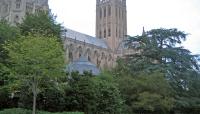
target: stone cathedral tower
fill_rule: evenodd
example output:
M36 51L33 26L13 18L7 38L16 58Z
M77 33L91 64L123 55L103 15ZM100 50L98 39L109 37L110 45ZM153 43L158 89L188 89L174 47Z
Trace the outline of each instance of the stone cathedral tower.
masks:
M21 23L26 14L31 13L36 13L40 12L45 11L45 12L49 10L48 1L49 0L0 0L0 21L1 19L6 20L12 25L16 25L17 23Z
M114 52L116 51L119 45L119 44L124 38L127 33L127 17L126 4L126 0L96 0L96 37L102 39L104 39L112 50Z

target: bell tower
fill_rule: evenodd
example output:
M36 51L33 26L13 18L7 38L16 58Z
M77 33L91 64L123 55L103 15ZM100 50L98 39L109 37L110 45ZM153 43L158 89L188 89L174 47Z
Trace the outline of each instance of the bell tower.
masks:
M127 33L127 17L126 4L126 0L96 0L96 37L99 38L104 39L112 50L115 51L119 45L120 41L122 41Z

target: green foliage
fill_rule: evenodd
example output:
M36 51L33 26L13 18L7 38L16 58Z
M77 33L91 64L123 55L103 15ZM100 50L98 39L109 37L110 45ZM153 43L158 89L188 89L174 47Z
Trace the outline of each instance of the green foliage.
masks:
M190 51L182 47L178 47L182 42L182 41L186 39L186 34L183 32L176 29L154 29L152 30L147 32L146 35L131 37L130 36L130 40L128 44L129 47L138 50L140 50L140 52L141 53L129 55L132 57L127 57L131 59L129 62L131 64L128 64L131 71L139 71L151 72L159 69L167 75L165 76L171 79L171 80L177 84L180 84L180 79L184 79L189 76L191 71L195 71L199 70L199 67L197 63L198 57L198 55L192 55ZM135 41L139 43L139 46L135 47L134 45L130 45Z
M0 103L0 109L5 108L7 108L8 103L9 99L9 94L8 89L4 87L0 87L0 98L1 96Z
M15 27L10 26L6 21L0 21L0 99L0 109L3 108L9 107L10 103L9 104L10 99L9 97L11 93L10 90L10 83L11 85L13 81L13 77L11 76L12 72L8 67L9 66L9 62L7 61L8 57L7 52L4 50L3 45L8 41L12 41L16 39L19 35L19 32L17 28Z
M188 77L188 82L186 86L187 87L186 90L181 90L176 88L177 92L176 90L177 95L175 96L176 102L176 108L180 110L185 109L189 109L193 110L198 109L200 108L200 87L199 89L200 85L200 74L193 73L189 79Z
M164 78L163 74L157 72L151 75L143 73L141 75L137 76L124 76L118 77L118 81L121 93L122 93L124 100L125 98L126 109L128 113L133 113L139 111L148 111L150 112L159 111L163 113L168 111L173 108L174 102L172 95L172 89L171 89L169 84Z
M66 111L65 108L65 96L63 87L58 87L61 85L59 81L59 84L56 84L49 80L48 83L43 83L43 87L39 89L41 90L40 91L37 96L37 109L39 110L43 110L51 112L57 112ZM27 86L23 86L18 90L20 91L18 104L20 105L17 105L21 108L31 109L32 107L32 99L29 99L33 97L33 96L30 89L29 88L28 84ZM30 91L27 91L28 90Z
M101 77L102 76L96 77L89 75L91 74L86 74L82 76L81 76L76 73L72 73L72 74L69 78L69 86L70 87L66 88L66 108L71 111L76 111L74 110L82 111L88 114L98 113L99 114L112 113L110 114L115 113L117 114L121 112L122 108L122 104L123 104L120 93L115 82L112 83L112 80L110 83L111 78Z
M12 42L8 42L5 46L5 48L8 52L9 58L10 56L10 61L12 64L12 68L15 73L16 78L22 82L21 84L27 84L33 93L33 104L35 107L36 103L36 99L37 95L43 88L44 83L48 85L49 84L48 82L54 81L52 82L57 83L57 81L56 81L60 76L64 76L63 74L64 58L63 51L62 47L55 37L35 36L30 36L32 35L24 37L17 39L18 40Z
M15 109L6 109L2 111L0 111L0 114L31 114L31 111L29 110L17 108ZM80 112L67 112L57 113L53 113L40 111L36 114L84 114Z
M44 12L39 12L41 13L32 14L28 14L25 18L22 23L17 26L20 28L21 34L26 36L30 34L28 33L37 34L43 35L48 37L53 35L54 36L58 38L60 38L61 32L61 25L56 23L55 19L56 17L52 14L49 12L50 13Z
M40 36L35 36L37 37L31 36L26 36L28 37L23 37L18 39L17 41L9 42L6 44L5 48L9 53L10 60L13 65L13 70L16 71L16 76L20 76L18 77L24 79L32 80L32 76L38 78L38 81L43 81L42 79L48 78L49 77L53 77L54 80L58 77L56 76L62 76L63 70L62 72L64 57L62 47L57 41L56 38L52 37L47 39L46 37Z
M144 108L152 110L159 104L161 110L168 110L173 108L169 105L171 101L175 101L174 109L193 108L199 108L199 84L197 84L199 80L199 64L198 66L199 56L197 55L192 55L190 51L180 46L182 41L186 40L187 35L183 32L176 29L166 29L160 28L162 29L154 29L147 32L141 36L135 36L130 38L127 44L128 47L137 51L138 53L126 56L124 59L119 60L119 64L115 71L117 76L120 77L123 83L122 77L126 79L121 87L123 87L122 90L124 89L127 90L127 95L126 92L121 92L127 96L125 97L130 99L129 101L137 103L138 108ZM126 88L128 88L131 84L130 80L132 79L133 83L138 84L138 81L136 81L130 77L126 77L126 75L129 75L138 77L144 74L149 78L148 74L149 75L153 75L156 73L161 73L164 78L173 90L173 96L170 95L170 100L166 97L166 99L162 99L161 103L159 99L164 97L160 96L160 89L155 89L155 94L151 94L150 90L139 93L137 100L132 98L134 98L128 91L133 91ZM162 83L158 83L162 79L158 80L151 77L151 78L158 81L154 82L157 83L159 88ZM139 84L138 88L142 89L146 86L144 86ZM148 85L147 87L154 88L156 86ZM135 106L128 102L127 106ZM139 79L143 82L147 81ZM135 101L139 100L139 103L135 102ZM165 101L170 101L169 104ZM150 106L147 104L153 104ZM153 84L153 79L151 83ZM139 91L137 89L136 93Z
M9 40L13 40L19 36L19 32L17 28L15 27L10 26L6 21L0 21L0 63L4 63L5 65L6 61L5 61L7 58L7 54L5 50L4 50L2 46L5 42Z

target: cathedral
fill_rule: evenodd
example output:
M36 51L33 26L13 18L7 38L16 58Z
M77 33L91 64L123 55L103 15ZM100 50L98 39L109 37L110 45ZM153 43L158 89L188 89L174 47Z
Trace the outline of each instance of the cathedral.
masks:
M82 56L84 56L91 63L102 69L111 68L115 66L117 58L133 52L127 48L123 45L126 38L125 36L127 33L127 21L126 0L96 0L96 35L95 37L69 29L70 28L65 28L63 35L62 33L62 37L64 44L66 62L71 63L77 60ZM36 13L42 11L49 11L48 0L0 0L0 20L3 19L8 21L12 25L16 25L17 23L21 23L24 17L28 13Z
M114 67L116 65L116 61L118 57L121 57L126 54L131 53L132 50L126 49L123 45L124 42L126 38L125 36L127 33L127 17L126 4L126 0L96 0L96 35L95 37L66 28L63 37L66 59L71 62L72 62L78 59L82 56L86 57L91 63L95 64L99 68L103 69L110 68Z

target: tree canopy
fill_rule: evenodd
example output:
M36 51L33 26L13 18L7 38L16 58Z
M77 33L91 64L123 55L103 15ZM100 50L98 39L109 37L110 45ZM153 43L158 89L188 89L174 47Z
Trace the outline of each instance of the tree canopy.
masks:
M41 13L34 14L30 14L26 15L26 16L22 23L18 25L18 26L20 30L22 35L29 35L29 33L36 34L38 34L43 35L48 37L53 35L54 36L58 38L60 38L61 33L61 29L62 29L61 25L59 24L55 21L56 17L50 12L39 12Z
M9 59L12 64L13 71L15 71L15 76L23 82L29 84L33 94L33 114L35 114L36 98L40 88L42 88L42 84L46 82L47 81L55 81L56 84L56 80L59 76L63 76L64 56L62 47L55 37L35 36L30 35L30 36L23 37L18 39L17 40L12 42L8 42L4 48L8 51Z
M144 34L140 36L129 37L128 43L126 45L130 48L134 50L139 53L130 54L124 57L123 59L119 60L119 64L117 68L116 67L116 72L121 71L115 75L119 76L124 74L126 75L130 75L134 77L140 76L143 77L141 74L145 74L149 78L147 75L152 75L156 73L158 74L161 73L164 78L170 85L174 92L175 92L173 97L175 100L175 107L180 109L183 108L194 108L194 106L198 106L198 103L194 101L199 101L198 94L194 91L199 91L197 81L199 81L199 71L200 71L198 62L199 60L199 55L194 55L188 50L181 46L181 44L186 38L187 34L182 31L175 29L166 29L160 28L162 29L155 29L148 31ZM154 96L148 95L146 91L145 93L141 94L141 99L149 98ZM194 99L190 101L188 99ZM137 105L141 105L141 101L140 103ZM145 106L144 103L143 101L143 106Z
M117 85L117 83L115 83L111 77L104 74L101 75L96 77L90 74L91 73L86 73L83 75L78 75L78 73L74 72L69 76L69 87L65 89L66 93L66 108L71 111L75 111L76 110L81 111L88 114L92 114L96 113L101 114L114 113L119 114L122 112L123 100L121 99L121 95Z
M6 60L8 56L7 55L7 54L3 48L3 46L2 46L6 41L13 40L19 36L19 30L15 27L10 26L6 21L0 21L0 63L6 64L4 63L6 63L5 59Z

